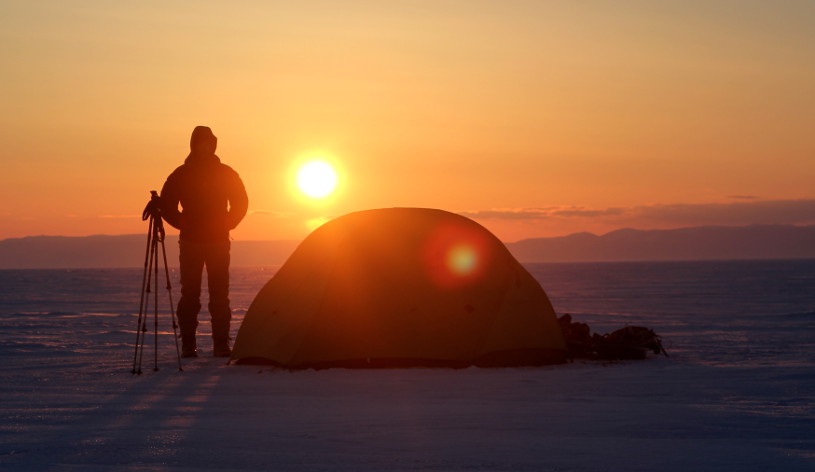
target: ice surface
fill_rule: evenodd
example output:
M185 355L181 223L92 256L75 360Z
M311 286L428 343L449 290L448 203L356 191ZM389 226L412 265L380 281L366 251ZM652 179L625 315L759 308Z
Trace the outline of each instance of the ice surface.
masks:
M785 304L774 313L776 324L757 314L777 304L756 301L725 316L713 316L728 309L706 305L698 291L674 284L660 289L671 304L661 315L632 299L644 283L587 299L587 291L561 281L546 288L559 312L571 311L576 320L618 326L627 322L649 325L665 337L671 357L620 363L579 363L543 368L495 369L434 369L283 371L254 366L231 366L211 356L206 330L200 336L203 357L185 361L179 373L168 314L160 314L159 370L154 373L150 333L141 375L131 375L136 320L131 301L95 300L77 291L53 298L75 308L84 299L109 310L53 310L48 299L13 303L8 293L0 315L0 471L349 471L372 470L419 471L815 471L815 350L811 339L815 322L810 291L795 307ZM235 274L235 330L258 284L247 274ZM120 274L114 288L84 273L88 291L121 294L132 278ZM684 308L669 292L687 290ZM575 278L589 285L586 274ZM710 291L709 283L696 290ZM725 299L729 290L718 288ZM535 270L556 270L550 265Z

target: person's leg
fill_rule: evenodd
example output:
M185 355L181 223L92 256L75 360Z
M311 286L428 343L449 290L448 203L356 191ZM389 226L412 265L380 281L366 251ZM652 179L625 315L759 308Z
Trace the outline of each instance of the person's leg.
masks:
M196 331L198 324L198 314L201 308L200 299L202 272L204 264L204 252L201 245L180 240L180 267L181 297L179 301L177 311L179 327L182 343L182 356L187 357L193 357L197 354Z
M229 296L229 275L230 253L230 241L210 244L206 262L209 294L209 310L211 317L214 355L218 357L226 357L230 355L229 339L231 316L231 310Z

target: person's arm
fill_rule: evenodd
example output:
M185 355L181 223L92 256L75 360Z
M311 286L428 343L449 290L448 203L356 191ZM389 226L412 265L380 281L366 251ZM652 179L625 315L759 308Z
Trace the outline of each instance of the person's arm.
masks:
M178 194L177 185L172 175L165 181L160 194L160 203L162 218L173 227L177 229L181 229L181 214L179 210L179 206L180 198Z
M237 173L233 173L233 178L230 187L229 197L228 224L230 230L238 226L246 214L248 207L248 198L244 184Z

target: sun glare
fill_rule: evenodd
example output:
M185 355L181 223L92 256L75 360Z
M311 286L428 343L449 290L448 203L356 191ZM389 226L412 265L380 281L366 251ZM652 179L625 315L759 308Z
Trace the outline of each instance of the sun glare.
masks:
M306 221L306 227L311 231L315 230L324 224L329 221L329 218L320 216L310 219Z
M447 265L452 272L462 276L470 274L474 270L477 263L477 255L474 248L465 244L460 244L451 248L447 255Z
M319 160L315 160L306 163L300 167L297 176L297 186L303 194L311 198L318 199L325 198L333 192L337 184L337 174L331 165L324 161Z

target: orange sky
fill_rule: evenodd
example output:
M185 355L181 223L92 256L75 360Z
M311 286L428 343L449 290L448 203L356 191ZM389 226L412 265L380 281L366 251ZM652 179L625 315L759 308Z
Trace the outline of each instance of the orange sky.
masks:
M250 213L233 235L237 240L302 239L314 221L364 209L397 206L437 207L471 216L506 241L584 231L602 233L619 227L662 228L702 224L815 223L815 2L700 1L365 1L111 2L101 1L5 1L0 4L0 87L3 163L0 175L0 237L146 233L140 214L150 194L185 157L192 127L208 124L219 138L219 156L243 176L250 198ZM320 204L299 197L292 191L293 165L312 154L328 157L340 167L340 190Z

